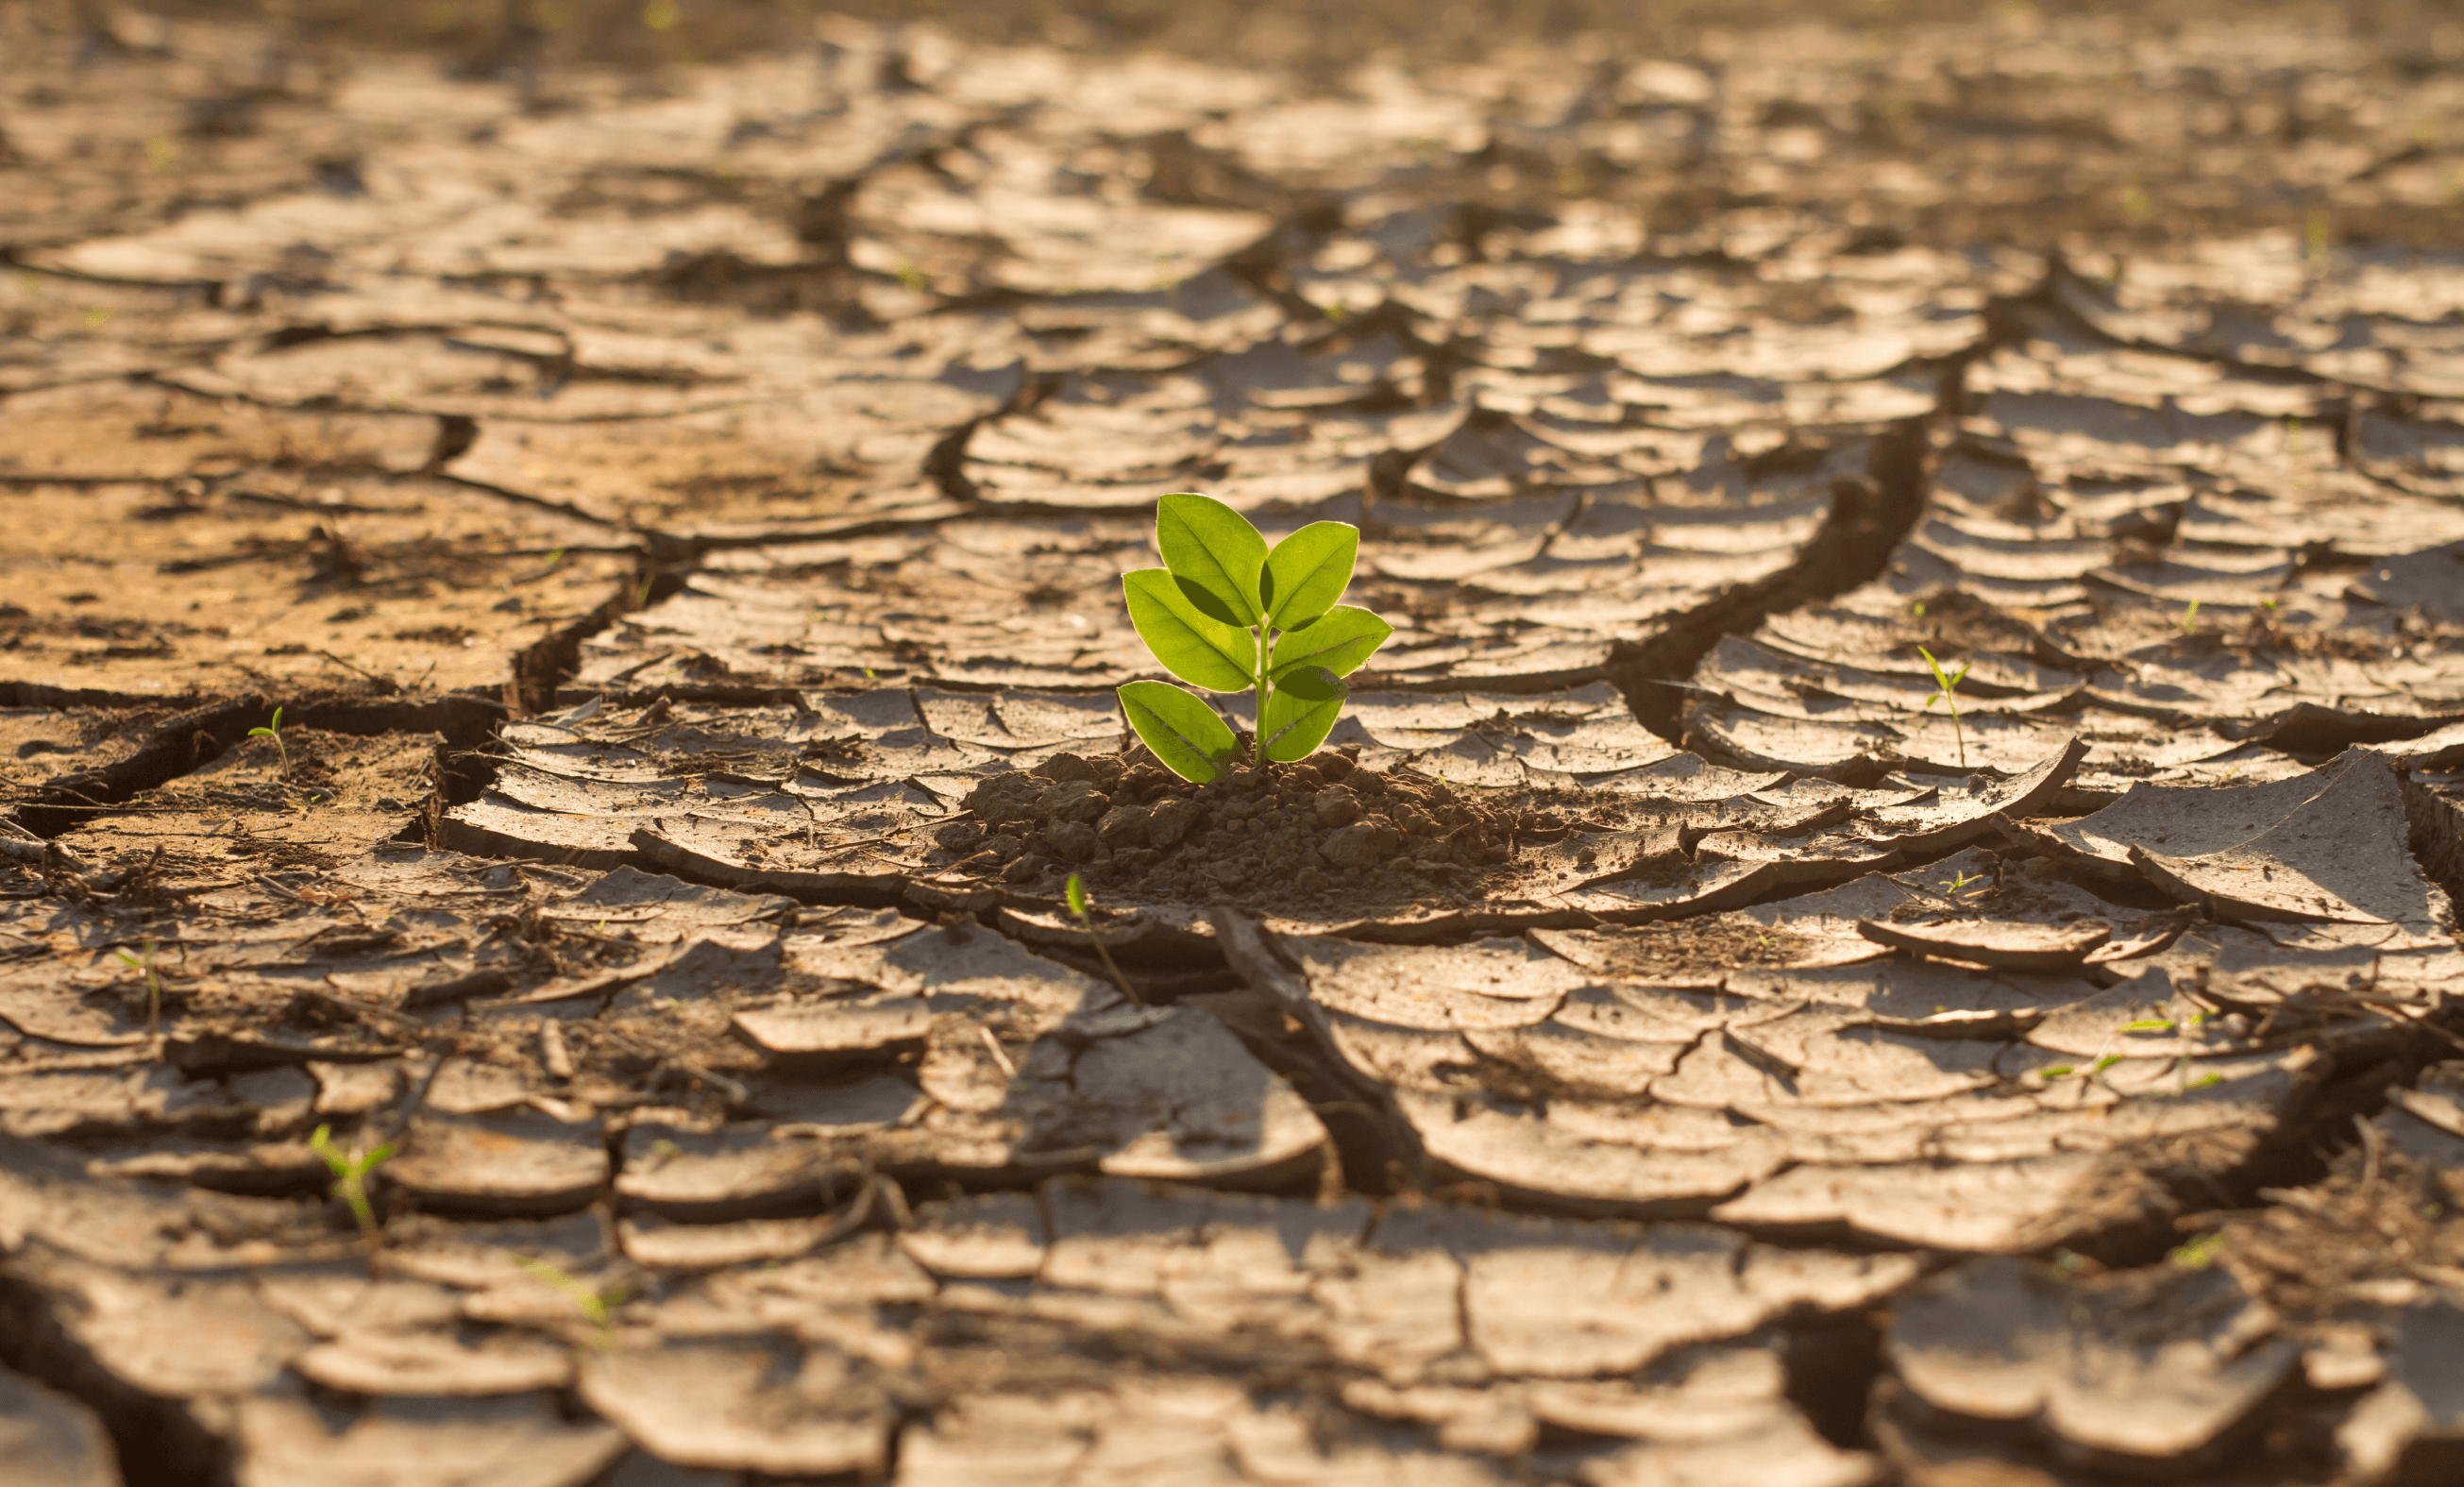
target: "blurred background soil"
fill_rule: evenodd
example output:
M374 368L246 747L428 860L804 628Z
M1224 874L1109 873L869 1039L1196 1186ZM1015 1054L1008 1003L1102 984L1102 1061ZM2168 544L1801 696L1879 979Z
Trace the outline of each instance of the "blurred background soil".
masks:
M1654 5L1603 0L1243 0L1242 4L1147 0L167 0L137 10L96 0L17 0L0 11L0 58L15 98L0 100L0 172L9 165L9 111L41 102L60 39L79 37L80 56L144 55L185 22L236 24L258 40L259 78L235 55L219 100L186 100L183 165L245 133L246 115L299 85L295 61L374 48L432 52L455 77L503 79L607 69L653 80L664 69L806 46L837 17L892 23L955 39L1111 55L1151 53L1277 71L1297 93L1345 91L1380 66L1450 77L1485 73L1509 98L1522 78L1610 78L1653 61L1685 67L1659 78L1670 96L1633 98L1633 109L1697 104L1702 73L1721 79L1715 120L1659 169L1567 144L1535 156L1496 144L1463 164L1462 195L1507 206L1518 197L1631 202L1661 229L1764 203L1804 207L1808 177L1786 162L1824 162L1815 193L1875 198L1853 208L1881 244L2049 246L2070 232L2140 247L2278 227L2302 234L2314 251L2362 243L2424 247L2456 240L2464 197L2464 14L2438 2L2062 4L2022 0L1671 0ZM1947 182L1947 193L1870 189L1909 169ZM1738 144L1756 140L1766 170L1735 169ZM177 181L137 197L177 196Z

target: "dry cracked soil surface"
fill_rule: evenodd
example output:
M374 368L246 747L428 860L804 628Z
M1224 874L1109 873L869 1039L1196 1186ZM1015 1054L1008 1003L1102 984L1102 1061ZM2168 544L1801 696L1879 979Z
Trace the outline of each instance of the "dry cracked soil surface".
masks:
M986 0L936 19L748 5L17 5L0 11L0 1462L11 1487L783 1487L784 1483L1679 1487L2442 1487L2464 1466L2464 26L2436 7L1631 15L1606 32L1461 4L1484 43L1265 54L1217 7L1033 20ZM1117 597L1163 491L1208 491L1274 534L1334 519L1363 531L1352 597L1397 626L1318 756L1189 787L1135 745L1111 688L1155 672ZM1309 7L1263 3L1257 34L1309 35Z

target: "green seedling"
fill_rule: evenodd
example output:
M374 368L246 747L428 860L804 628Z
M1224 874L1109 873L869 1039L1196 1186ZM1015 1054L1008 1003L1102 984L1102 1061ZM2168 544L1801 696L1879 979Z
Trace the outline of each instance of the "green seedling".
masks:
M1973 875L1963 872L1955 872L1954 878L1940 885L1951 897L1955 898L1970 891L1972 886L1981 883L1981 875Z
M1947 704L1953 726L1961 767L1965 768L1964 726L1956 703L1955 691L1972 667L1972 662L1963 663L1955 673L1947 673L1942 664L1925 648L1919 647L1920 655L1926 662L1937 683L1937 691L1925 699L1923 710L1929 710L1937 699Z
M631 1297L631 1286L620 1281L601 1289L594 1289L561 1268L543 1260L517 1255L515 1260L523 1270L569 1296L585 1321L604 1334L613 1330L613 1308Z
M1319 522L1303 527L1273 546L1239 512L1203 495L1164 495L1158 503L1155 539L1166 566L1131 571L1122 578L1127 606L1138 633L1167 672L1196 686L1217 693L1253 692L1256 704L1255 764L1299 761L1313 752L1331 732L1350 690L1342 678L1361 666L1392 634L1392 627L1365 609L1338 604L1357 561L1358 530L1346 522ZM1143 742L1167 767L1195 784L1212 781L1233 766L1238 740L1214 708L1188 691L1158 681L1133 681L1117 689L1123 712Z
M253 728L248 733L249 737L264 736L275 741L280 765L281 777L287 784L288 772L287 747L283 743L280 733L283 710L282 706L277 706L273 712L269 725Z
M1087 935L1115 984L1133 1005L1143 1006L1142 1000L1117 966L1091 920L1088 897L1081 875L1072 873L1065 883L1065 897L1069 910Z
M147 994L149 1038L160 1038L161 979L155 964L157 942L150 938L142 943L142 955L132 955L125 949L116 949L115 953L120 960L144 977Z
M2202 601L2194 599L2189 602L2179 624L2180 633L2187 637L2194 633L2197 613Z
M2196 1237L2171 1250L2167 1256L2168 1263L2180 1269L2194 1271L2207 1270L2216 1261L2225 1244L2225 1234L2220 1231L2212 1231Z
M2048 1081L2076 1076L2084 1078L2091 1078L2122 1060L2123 1054L2110 1054L2102 1056L2085 1070L2081 1070L2072 1065L2049 1066L2039 1071L2040 1076Z
M368 1248L371 1273L377 1269L382 1239L368 1191L368 1180L378 1167L394 1154L397 1144L388 1141L368 1151L354 1147L346 1153L332 1140L329 1125L319 1124L310 1138L311 1147L334 1175L329 1191L347 1205Z

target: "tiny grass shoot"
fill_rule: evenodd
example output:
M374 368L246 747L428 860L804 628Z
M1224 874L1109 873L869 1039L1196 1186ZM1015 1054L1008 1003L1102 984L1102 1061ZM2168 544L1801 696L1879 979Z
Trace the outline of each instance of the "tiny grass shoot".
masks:
M2191 1271L2201 1271L2210 1268L2216 1260L2225 1244L2225 1236L2222 1231L2211 1231L2186 1242L2170 1251L2167 1256L2167 1262L2176 1268Z
M288 780L288 763L287 748L281 737L283 707L278 705L273 711L269 725L249 729L248 737L263 736L274 740L277 750L281 781L287 786Z
M115 953L120 960L143 976L147 993L148 1022L148 1037L154 1039L160 1039L161 980L156 965L157 942L150 937L142 943L142 955L132 955L124 948L116 949Z
M1977 891L1975 885L1981 884L1982 875L1972 875L1963 871L1956 872L1953 878L1941 884L1948 896L1955 898L1971 891Z
M2195 632L2197 614L2202 601L2194 598L2189 602L2179 623L2180 632L2186 638Z
M1134 628L1164 669L1181 680L1214 693L1252 692L1257 709L1252 764L1299 761L1316 750L1331 731L1350 692L1342 677L1356 670L1393 634L1391 626L1365 609L1338 604L1355 566L1359 531L1349 523L1310 522L1270 547L1255 526L1227 505L1201 495L1175 492L1159 499L1155 541L1166 566L1124 574L1124 595ZM1193 783L1206 784L1233 768L1238 745L1233 732L1212 706L1188 691L1161 681L1133 681L1117 689L1123 714L1163 766Z
M1961 767L1966 768L1964 738L1964 726L1956 701L1955 691L1972 667L1972 662L1962 663L1956 672L1947 673L1943 665L1925 649L1920 646L1919 654L1925 661L1937 683L1937 691L1925 699L1923 709L1928 711L1937 699L1947 704L1953 726Z
M377 1272L381 1255L381 1233L368 1190L368 1181L378 1167L394 1154L397 1144L388 1141L368 1151L356 1146L346 1153L332 1139L329 1125L319 1124L310 1137L310 1145L334 1176L329 1191L347 1205L368 1249L371 1276Z
M1143 1001L1120 970L1092 921L1087 894L1081 874L1072 873L1065 883L1065 897L1068 908L1088 937L1116 986L1133 1006L1144 1006Z
M604 1336L612 1333L614 1324L613 1307L631 1298L632 1288L627 1283L617 1282L604 1288L594 1289L561 1268L548 1261L517 1254L515 1261L526 1272L568 1296L583 1319Z

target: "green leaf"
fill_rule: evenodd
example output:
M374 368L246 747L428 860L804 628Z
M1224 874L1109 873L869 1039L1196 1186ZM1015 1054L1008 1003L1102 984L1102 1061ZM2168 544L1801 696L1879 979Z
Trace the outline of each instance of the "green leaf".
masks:
M1265 561L1270 623L1275 628L1287 631L1304 626L1325 614L1342 596L1354 569L1358 542L1358 528L1340 522L1318 521L1291 533L1270 550Z
M1393 634L1393 627L1365 609L1338 605L1304 628L1287 632L1276 638L1270 658L1269 678L1280 687L1284 675L1303 667L1322 668L1339 677L1350 674L1365 662Z
M1233 732L1213 708L1194 695L1160 681L1133 681L1116 689L1122 709L1135 732L1162 764L1186 780L1201 784L1214 780L1226 766L1238 745Z
M1220 623L1243 627L1257 624L1265 611L1260 588L1267 553L1265 540L1247 520L1224 504L1204 496L1183 493L1161 496L1156 516L1156 544L1167 568L1196 610Z
M1255 644L1247 631L1218 622L1193 608L1167 569L1154 568L1131 571L1123 576L1125 601L1137 633L1166 670L1186 682L1219 692L1242 691L1254 685Z
M1298 697L1311 700L1340 699L1348 697L1351 689L1343 679L1326 668L1303 664L1290 667L1277 677L1274 685L1277 692L1289 691Z
M1065 897L1071 913L1082 921L1088 919L1088 901L1082 876L1073 872L1065 882Z
M1311 698L1297 690L1277 690L1268 697L1261 735L1265 739L1264 755L1272 762L1294 762L1310 756L1324 742L1340 714L1349 692L1331 676L1325 677L1338 688L1330 696Z

